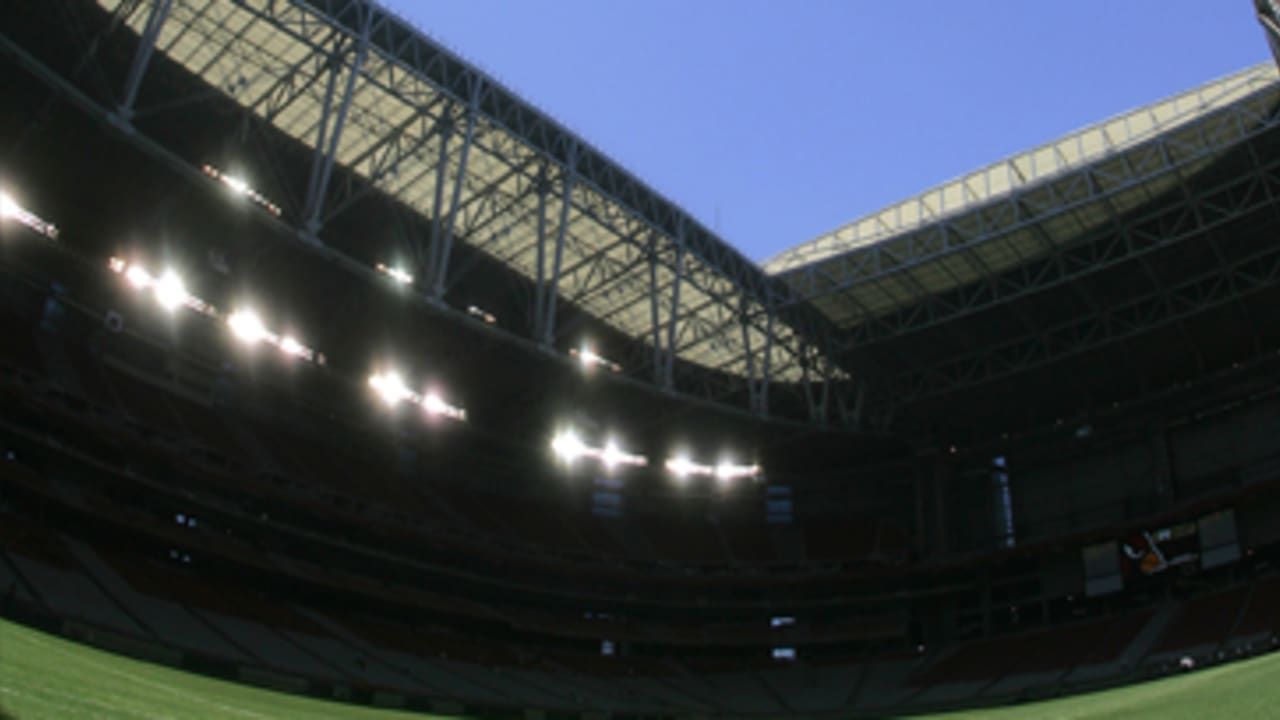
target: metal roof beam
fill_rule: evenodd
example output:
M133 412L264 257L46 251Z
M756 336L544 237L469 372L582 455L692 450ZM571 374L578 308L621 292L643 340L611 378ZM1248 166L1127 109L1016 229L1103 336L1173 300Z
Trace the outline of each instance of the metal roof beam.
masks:
M1100 315L1069 321L1044 330L1039 336L1022 338L943 363L921 372L898 375L894 388L906 403L990 382L1116 342L1183 319L1226 303L1237 301L1240 296L1280 285L1280 247L1264 247L1226 267L1213 269L1188 280L1107 309Z

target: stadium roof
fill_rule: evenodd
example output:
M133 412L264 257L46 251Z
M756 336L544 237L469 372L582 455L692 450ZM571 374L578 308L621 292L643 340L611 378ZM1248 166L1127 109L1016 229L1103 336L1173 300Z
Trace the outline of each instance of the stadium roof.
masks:
M1269 123L1270 110L1280 99L1280 77L1273 62L1250 68L1089 127L944 184L788 250L764 262L765 270L782 278L841 327L848 329L942 292L971 284L1051 254L1171 189L1211 164L1220 154Z
M790 291L704 227L567 130L385 9L357 0L315 0L299 2L175 0L156 26L154 47L281 130L317 151L317 167L329 160L352 170L376 188L433 220L433 236L416 269L424 290L439 300L457 280L449 261L451 242L469 244L537 282L534 337L552 347L578 342L555 325L556 302L569 302L624 333L689 362L740 376L799 381L827 321L790 295ZM350 201L324 186L324 177L294 213L315 239L323 243L323 226ZM130 28L145 38L153 16L124 0L97 0L108 11L122 12Z

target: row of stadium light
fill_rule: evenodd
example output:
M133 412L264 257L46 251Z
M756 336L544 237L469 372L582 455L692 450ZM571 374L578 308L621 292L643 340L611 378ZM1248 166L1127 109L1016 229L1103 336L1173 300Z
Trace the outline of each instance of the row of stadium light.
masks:
M131 263L112 256L107 266L114 272L122 276L129 285L138 291L149 292L156 303L165 311L172 312L182 307L225 324L236 339L249 346L264 344L275 348L285 355L323 364L323 356L290 334L278 333L267 328L259 314L252 308L239 308L225 315L213 305L189 292L181 276L171 268L167 268L157 276L138 263Z
M623 450L615 439L609 438L603 445L594 446L586 442L578 432L571 427L554 434L549 446L557 460L567 468L582 462L593 462L611 474L628 467L645 467L649 465L647 456ZM758 464L744 465L726 461L710 464L698 463L683 453L668 458L664 463L665 470L677 480L696 478L713 478L723 485L739 480L760 478L762 471Z
M7 192L0 191L0 219L7 220L15 220L36 232L52 240L56 240L58 236L58 228L20 205L14 197Z
M171 267L156 273L142 264L111 256L107 267L135 290L149 295L160 308L171 314L182 308L222 323L237 340L249 346L265 345L274 348L285 356L325 365L325 356L291 335L268 328L256 310L244 306L225 314L209 302L191 293L181 275ZM569 428L556 433L550 444L554 457L567 468L586 462L594 462L611 474L625 468L647 467L649 463L647 456L623 450L615 439L609 439L601 446L590 445L575 429ZM406 403L419 407L429 417L440 417L461 422L468 421L467 410L445 400L438 390L413 391L398 370L385 370L369 376L368 385L389 408ZM697 462L685 454L668 457L662 467L676 479L713 478L722 484L762 476L759 464L743 465L725 461L709 464ZM13 220L50 239L58 238L57 227L24 208L9 193L0 191L0 220ZM203 171L238 194L244 195L276 216L280 214L279 208L241 180L205 164ZM587 371L598 368L621 373L621 365L600 355L586 344L568 352ZM403 268L377 263L376 269L400 285L412 285L414 277ZM466 313L488 324L496 324L496 316L472 304Z

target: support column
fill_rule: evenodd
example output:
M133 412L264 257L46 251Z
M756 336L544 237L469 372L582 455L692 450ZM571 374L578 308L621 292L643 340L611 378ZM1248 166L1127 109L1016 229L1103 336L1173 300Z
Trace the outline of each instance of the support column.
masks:
M360 34L353 63L348 73L342 95L331 130L326 127L332 110L332 94L336 80L343 66L342 52L335 55L326 93L324 112L321 116L312 170L304 203L304 238L315 243L321 226L321 217L336 155L345 126L346 119L355 91L356 83L367 55L373 14L372 7L365 6L362 12Z
M531 321L531 327L536 341L538 339L539 325L543 316L545 273L546 224L547 198L550 190L545 163L540 166L537 183L538 201L536 230L537 234L535 250L536 258L536 285L534 295L534 312Z
M651 333L653 372L653 380L655 384L661 384L663 373L661 331L659 307L659 297L657 271L658 264L657 247L658 240L656 234L650 236L648 246L649 294L651 321Z
M131 64L123 92L123 98L117 109L117 116L127 125L131 124L138 93L153 53L158 36L169 14L173 0L156 0L153 4Z
M576 147L570 149L569 163L562 184L562 192L556 243L554 249L551 275L547 284L538 340L544 346L549 347L553 345L558 295L558 283L561 276L563 253L568 231L569 217L572 201L572 193L576 180Z
M769 389L771 380L772 364L772 355L774 340L774 326L775 312L773 306L772 293L768 292L765 303L765 308L767 313L764 354L758 396L758 413L762 416L767 416L769 412Z
M682 223L676 236L677 247L675 276L672 286L671 311L667 329L667 345L665 353L662 381L662 386L669 390L674 389L674 365L678 323L680 314L680 296L682 279L684 274L685 257L684 228Z
M747 299L745 295L740 299L739 312L739 321L741 329L748 394L748 410L755 413L759 410L757 387L755 376L755 360L750 339L750 326Z
M479 103L483 80L476 79L472 91L472 96L468 110L466 127L448 215L439 249L433 247L434 278L431 286L432 298L437 301L442 301L446 286L446 280L451 253L457 214L466 177L469 154L472 145L479 108Z

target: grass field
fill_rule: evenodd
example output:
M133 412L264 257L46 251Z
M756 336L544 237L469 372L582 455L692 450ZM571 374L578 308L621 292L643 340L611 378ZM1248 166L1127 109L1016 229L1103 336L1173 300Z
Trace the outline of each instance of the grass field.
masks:
M308 718L346 720L386 720L427 716L363 708L282 694L220 681L120 657L0 620L0 718L17 720L99 718ZM1209 718L1280 718L1280 652L1247 661L1121 689L1024 706L943 715L944 720L1121 719L1199 720Z

